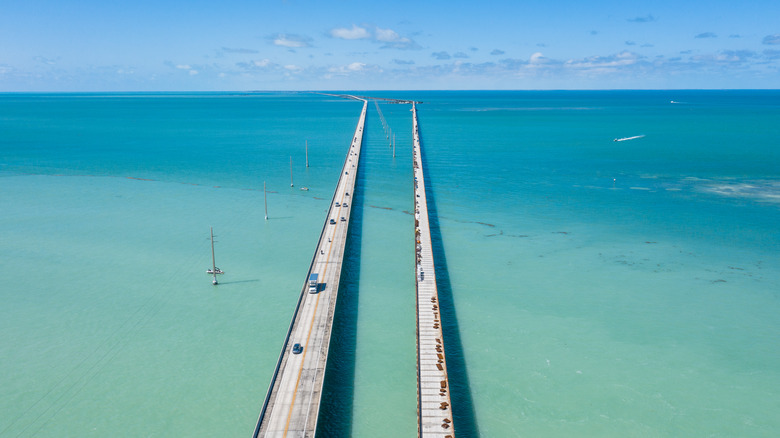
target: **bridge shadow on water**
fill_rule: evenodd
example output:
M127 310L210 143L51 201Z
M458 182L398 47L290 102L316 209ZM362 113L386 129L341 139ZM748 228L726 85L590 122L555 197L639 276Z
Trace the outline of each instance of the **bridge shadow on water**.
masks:
M355 191L352 195L352 206L348 236L346 244L338 293L338 299L334 316L327 367L324 379L316 436L321 437L345 438L352 436L352 423L353 411L358 311L359 297L358 291L361 266L361 254L364 208L364 183L359 170L357 177Z
M427 157L423 153L421 159L424 172L426 198L428 203L429 222L431 235L434 264L441 316L450 392L452 403L453 419L456 435L460 437L479 437L479 431L471 391L453 296L452 286L450 280L444 248L434 192L431 188L431 178L428 172L424 170L428 168ZM418 133L422 131L418 119Z

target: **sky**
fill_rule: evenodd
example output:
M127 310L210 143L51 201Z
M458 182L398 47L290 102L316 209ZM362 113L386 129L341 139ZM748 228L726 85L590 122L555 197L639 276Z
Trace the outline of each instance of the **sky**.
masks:
M626 0L516 0L512 1L366 0L0 0L0 91L211 91L266 90L652 89L713 89L780 88L780 0L662 0L641 2Z

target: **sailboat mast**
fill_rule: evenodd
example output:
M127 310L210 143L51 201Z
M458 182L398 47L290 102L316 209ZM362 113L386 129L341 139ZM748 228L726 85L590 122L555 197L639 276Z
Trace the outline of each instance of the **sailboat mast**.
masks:
M217 269L215 263L214 242L213 231L213 227L210 227L211 246L212 258L212 265L213 279L212 283L215 285L219 284L218 283L216 275L217 273Z
M306 165L307 169L309 167L308 152L308 142L306 139Z
M291 183L291 187L294 187L293 180L292 163L292 158L290 155L290 169Z
M266 187L266 183L264 180L264 196L265 214L265 218L266 222L268 220L267 205L267 196Z

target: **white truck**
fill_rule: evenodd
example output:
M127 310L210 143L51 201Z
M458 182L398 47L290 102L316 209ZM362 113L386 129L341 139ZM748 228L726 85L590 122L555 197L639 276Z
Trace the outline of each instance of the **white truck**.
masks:
M318 273L313 273L311 274L310 275L308 285L310 294L313 294L318 292Z

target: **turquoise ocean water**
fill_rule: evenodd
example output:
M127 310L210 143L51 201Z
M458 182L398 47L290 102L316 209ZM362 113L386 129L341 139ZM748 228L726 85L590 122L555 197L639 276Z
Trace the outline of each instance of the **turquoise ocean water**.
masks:
M417 99L430 196L435 201L438 271L451 376L461 382L453 391L458 436L631 437L770 437L780 428L780 204L780 91L677 91L519 92L366 92L360 94ZM250 436L363 103L319 95L296 93L183 94L0 94L0 436ZM321 436L416 436L414 273L412 246L411 117L408 105L379 104L396 137L396 159L371 101L334 336L336 343L326 382L320 429ZM209 226L215 227L217 263L226 273L215 288L204 270L210 266ZM269 221L263 220L263 181L268 185ZM308 140L310 167L304 167ZM290 188L290 156L295 186Z

